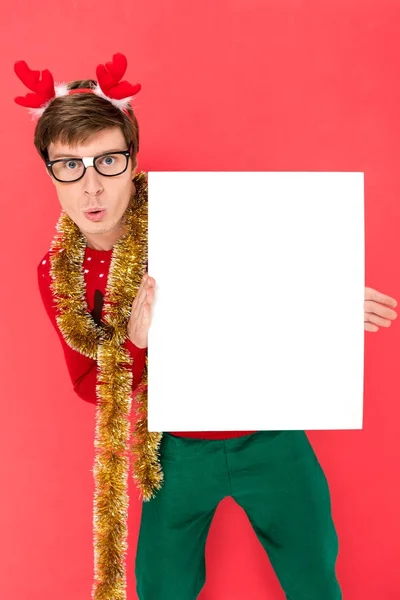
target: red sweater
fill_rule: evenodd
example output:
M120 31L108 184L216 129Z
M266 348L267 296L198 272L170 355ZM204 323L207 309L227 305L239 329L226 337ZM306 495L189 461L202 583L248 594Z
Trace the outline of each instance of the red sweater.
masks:
M64 339L56 321L56 313L51 290L49 251L38 266L38 282L42 300L48 315L59 337L63 350L67 367L73 386L74 392L85 401L96 404L96 384L97 362L79 353L68 346ZM102 251L86 248L84 263L84 274L86 286L86 298L89 311L92 315L94 320L99 323L102 317L103 302L111 260L112 251ZM124 345L133 358L133 392L140 382L145 362L147 349L139 349L128 339ZM253 432L246 431L236 432L173 432L175 436L209 439L224 439L246 435Z

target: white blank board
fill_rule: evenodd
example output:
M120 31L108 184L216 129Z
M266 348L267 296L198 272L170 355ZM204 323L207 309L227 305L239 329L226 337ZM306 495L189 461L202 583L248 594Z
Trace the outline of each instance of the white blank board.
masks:
M149 172L149 274L157 280L148 345L149 373L149 402L148 425L150 431L226 431L316 429L358 429L362 427L364 340L364 173L308 172Z

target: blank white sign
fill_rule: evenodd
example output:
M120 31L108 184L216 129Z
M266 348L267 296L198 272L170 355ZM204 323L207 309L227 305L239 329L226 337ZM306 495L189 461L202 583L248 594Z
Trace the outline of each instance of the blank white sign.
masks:
M278 172L150 172L149 177L149 274L156 279L156 296L149 336L149 431L225 431L313 429L358 429L362 427L364 335L363 323L364 279L364 173Z

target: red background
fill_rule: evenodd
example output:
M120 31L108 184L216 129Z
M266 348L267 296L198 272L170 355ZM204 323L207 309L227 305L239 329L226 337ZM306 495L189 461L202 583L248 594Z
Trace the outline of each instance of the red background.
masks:
M398 272L400 96L399 74L400 4L394 0L262 0L206 0L198 4L181 0L139 2L95 0L33 3L23 0L3 4L1 18L1 224L1 407L0 596L8 600L84 600L90 597L92 574L92 475L94 410L72 394L58 341L43 311L36 286L36 266L48 248L59 212L54 190L32 145L33 125L27 112L12 102L24 89L13 73L13 61L24 58L32 68L49 68L58 80L94 76L97 62L109 60L114 52L123 51L129 58L128 79L144 86L135 103L141 127L140 167L145 170L293 170L364 171L366 188L366 283L400 299ZM310 437L330 481L334 512L341 543L338 571L346 600L393 600L400 597L400 506L398 421L400 328L396 322L390 329L366 336L365 419L363 432L313 432ZM218 510L207 545L208 581L201 600L277 600L283 597L268 562L241 509L227 499ZM133 565L141 508L133 488L130 514L129 599L135 599ZM331 293L346 294L345 288Z

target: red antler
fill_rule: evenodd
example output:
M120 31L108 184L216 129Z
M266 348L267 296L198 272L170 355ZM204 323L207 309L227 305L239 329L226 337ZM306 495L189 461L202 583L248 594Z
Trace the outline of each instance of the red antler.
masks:
M142 85L138 84L133 85L125 81L121 81L127 69L127 58L122 53L118 53L113 56L112 62L109 62L104 65L100 64L96 70L97 79L100 87L104 94L110 98L119 100L134 96L140 91Z
M25 61L19 61L15 63L14 68L16 74L25 86L35 93L29 93L25 96L16 97L15 102L22 106L30 108L40 108L55 96L54 80L52 74L47 70L42 70L42 77L40 80L40 71L30 69Z

